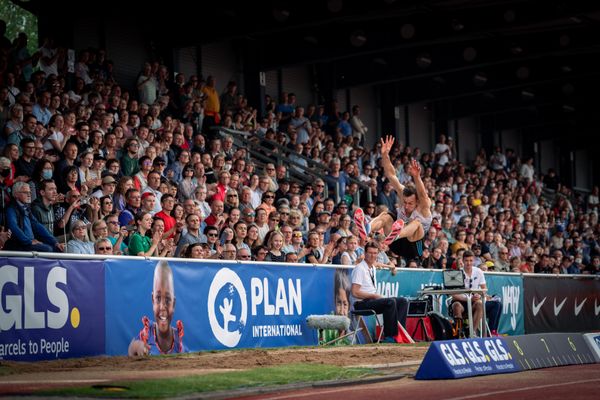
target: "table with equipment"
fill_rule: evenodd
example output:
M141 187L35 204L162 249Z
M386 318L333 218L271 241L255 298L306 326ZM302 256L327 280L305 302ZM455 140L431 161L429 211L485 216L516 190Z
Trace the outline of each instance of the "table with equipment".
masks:
M440 301L441 297L448 294L449 296L456 295L465 294L467 299L467 309L469 325L469 337L477 337L473 328L472 296L476 294L481 295L483 311L482 324L485 327L486 315L485 305L486 299L485 300L486 289L458 289L444 289L422 290L418 292L421 296L431 295L433 298L433 306L435 311L441 312ZM483 336L487 336L487 328L481 330Z

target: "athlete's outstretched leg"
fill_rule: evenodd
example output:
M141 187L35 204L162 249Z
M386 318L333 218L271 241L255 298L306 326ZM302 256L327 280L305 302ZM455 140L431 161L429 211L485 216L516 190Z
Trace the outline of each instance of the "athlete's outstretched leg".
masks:
M387 212L383 212L372 220L370 222L370 226L371 232L378 232L383 228L385 236L389 235L392 229L392 225L394 221L393 217Z
M423 238L425 235L422 224L416 219L404 225L404 226L398 235L398 239L405 238L412 242L415 242Z

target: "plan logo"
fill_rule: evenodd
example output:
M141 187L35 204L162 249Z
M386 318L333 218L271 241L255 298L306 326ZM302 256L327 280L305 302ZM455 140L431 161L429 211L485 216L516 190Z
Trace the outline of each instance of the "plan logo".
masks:
M212 332L216 339L224 345L231 348L236 346L240 340L247 320L248 308L246 292L241 280L237 274L232 270L228 268L223 268L218 271L210 285L207 304L209 321Z

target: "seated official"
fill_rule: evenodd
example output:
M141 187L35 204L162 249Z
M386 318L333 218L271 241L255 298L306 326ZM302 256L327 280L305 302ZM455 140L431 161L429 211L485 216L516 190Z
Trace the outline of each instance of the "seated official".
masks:
M380 251L378 245L374 242L370 242L365 245L364 260L357 265L353 270L352 275L351 299L353 303L354 310L360 311L370 309L374 310L377 314L383 314L384 324L383 328L384 336L383 342L396 342L394 338L398 335L398 322L405 326L408 304L408 300L402 297L384 297L377 293L376 288L376 272L375 265Z
M473 252L469 251L465 251L462 256L463 268L465 275L464 281L466 289L487 289L485 277L483 272L480 268L473 266L475 257ZM496 334L501 310L501 303L497 301L490 301L486 303L486 313L490 322L489 325L492 334ZM464 312L467 306L467 294L452 295L453 301L451 307L455 319L462 319L464 316ZM474 329L478 331L483 315L482 299L480 294L472 294L473 325Z

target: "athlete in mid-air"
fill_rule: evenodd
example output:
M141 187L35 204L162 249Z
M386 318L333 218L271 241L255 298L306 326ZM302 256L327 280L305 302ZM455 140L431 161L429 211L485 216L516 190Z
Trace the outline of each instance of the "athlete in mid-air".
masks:
M431 207L431 200L428 195L421 177L421 167L418 161L414 159L410 162L407 172L413 179L414 185L405 186L399 181L389 155L394 143L394 138L388 135L385 139L381 139L382 164L385 176L389 181L396 192L401 206L398 210L390 210L382 213L368 223L366 222L363 210L358 208L353 216L360 235L364 240L370 232L374 233L383 230L386 237L384 243L388 245L391 252L408 260L421 256L423 249L423 238L431 225L432 220Z

